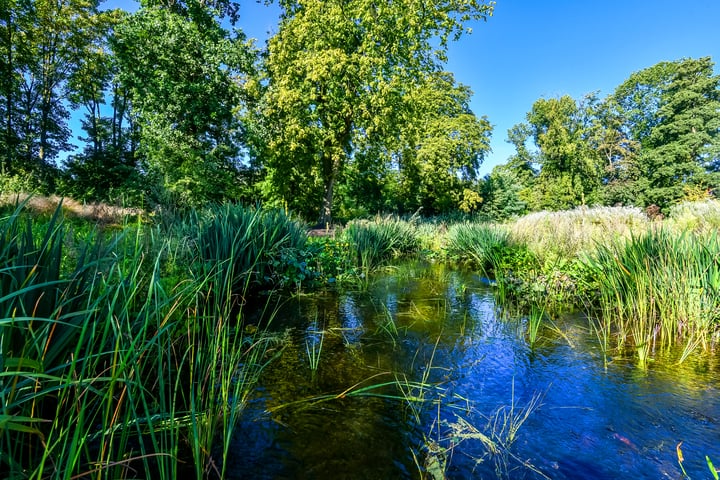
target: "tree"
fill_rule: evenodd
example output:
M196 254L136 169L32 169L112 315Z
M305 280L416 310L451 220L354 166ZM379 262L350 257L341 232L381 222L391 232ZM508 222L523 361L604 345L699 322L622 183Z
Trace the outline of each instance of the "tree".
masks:
M540 150L539 162L542 168L536 183L536 189L540 194L540 208L565 209L585 204L588 196L596 190L600 182L600 170L597 152L590 148L587 141L589 123L588 110L586 104L579 104L568 95L553 99L540 99L535 102L527 117L535 142ZM587 102L592 103L593 99L588 97Z
M209 200L219 200L233 197L241 154L243 131L238 111L242 102L242 83L254 60L254 54L239 31L232 35L223 29L212 11L201 2L187 2L188 12L160 6L145 6L118 26L112 44L118 63L120 85L128 92L140 133L140 154L144 157L149 175L157 178L162 188L183 205L201 204Z
M266 192L280 202L298 196L295 186L300 180L307 185L320 183L322 190L322 204L319 213L320 224L330 224L336 186L348 162L359 151L369 149L371 145L392 145L402 123L416 120L408 117L403 97L431 73L437 71L444 60L449 39L457 38L464 30L464 23L471 19L484 19L492 13L493 6L476 0L453 0L378 2L371 0L280 0L283 11L278 33L268 41L262 99L255 112L269 140L268 145L256 149L267 169Z
M125 13L119 10L99 12L91 26L96 30L93 41L86 45L77 65L68 81L70 107L84 110L84 116L79 123L86 136L79 138L87 143L82 152L68 157L65 162L64 182L60 186L62 193L82 200L105 201L114 200L118 193L122 194L124 203L129 201L128 194L139 198L140 173L137 169L135 154L137 139L137 133L132 122L127 94L117 82L117 64L109 46L109 40L114 28L123 18Z
M483 202L481 212L484 216L493 221L503 221L524 214L527 210L527 204L522 198L522 192L524 185L515 172L509 165L499 165L494 167L490 175L485 177L482 187Z
M466 209L470 207L471 193L476 186L477 171L485 155L490 149L490 133L492 129L487 119L476 117L470 109L469 104L472 93L468 87L456 84L453 75L447 72L435 72L426 76L403 100L412 120L399 125L400 137L399 148L391 154L397 160L399 188L401 193L400 201L412 210L422 207L425 213L438 213L456 209L464 202Z
M687 190L702 190L712 188L718 184L717 178L708 172L714 170L720 156L720 79L713 74L713 64L708 57L699 59L685 59L672 62L663 62L634 74L616 90L614 96L620 106L629 138L639 143L641 148L638 160L641 178L644 185L643 198L645 204L656 204L664 207L683 198Z
M640 173L638 162L640 147L640 142L630 139L623 123L623 117L619 106L614 97L610 96L603 101L592 104L589 112L590 118L587 138L590 148L599 154L602 165L602 174L601 199L602 203L612 205L616 204L635 205L641 203L638 197Z
M11 0L3 3L0 13L2 20L3 63L2 103L4 108L2 119L2 142L6 148L1 170L9 173L25 171L37 174L53 167L53 162L60 152L69 148L70 131L68 127L69 112L68 107L69 80L83 60L83 56L97 39L98 31L96 27L99 0Z

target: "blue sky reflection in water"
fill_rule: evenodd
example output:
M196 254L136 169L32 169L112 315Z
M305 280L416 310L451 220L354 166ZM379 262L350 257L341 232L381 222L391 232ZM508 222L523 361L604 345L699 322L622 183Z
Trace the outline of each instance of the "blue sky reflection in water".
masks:
M300 297L280 313L274 326L279 332L290 326L292 342L281 358L269 367L258 395L239 429L233 448L238 462L232 464L232 478L380 479L418 477L413 451L421 464L427 456L429 440L448 448L453 438L467 437L449 452L447 478L497 478L499 470L505 478L602 479L627 478L681 478L675 447L682 440L687 472L693 478L710 478L704 455L720 460L720 396L717 390L720 366L712 355L695 355L678 367L677 352L656 355L647 372L638 369L631 358L613 357L606 365L597 340L583 317L556 318L557 329L544 328L532 350L525 340L522 318L500 318L489 287L482 284L476 275L420 265L381 277L367 292ZM439 387L426 397L442 403L428 402L416 418L413 411L401 402L372 398L344 398L312 405L307 402L266 415L263 409L328 393L338 393L368 377L389 371L419 382L426 374ZM506 455L491 455L477 433L507 439L507 419L535 400L540 402L520 427ZM304 347L308 323L316 321L326 331L318 372L312 377ZM395 324L395 335L383 327L390 317ZM372 382L388 381L388 376L378 375Z

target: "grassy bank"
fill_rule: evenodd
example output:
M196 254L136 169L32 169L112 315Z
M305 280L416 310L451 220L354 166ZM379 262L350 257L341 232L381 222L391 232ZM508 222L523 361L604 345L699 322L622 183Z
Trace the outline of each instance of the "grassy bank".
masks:
M26 204L5 208L0 217L0 473L7 478L129 477L141 471L166 479L185 474L223 478L233 430L264 367L283 347L283 342L247 322L246 305L263 311L264 293L280 289L295 290L343 283L362 288L375 270L409 254L466 263L495 281L499 303L526 313L529 339L534 343L543 322L562 309L583 309L605 350L631 351L644 367L657 349L680 343L686 347L684 357L695 348L711 349L720 337L720 240L716 233L720 209L717 203L679 206L663 223L649 221L638 209L608 208L534 214L508 224L456 223L382 217L351 222L333 236L308 239L305 227L281 212L227 205L153 221L143 214L117 215L110 221L90 220L68 212L66 206L29 212Z
M3 478L67 478L91 475L106 478L131 477L142 471L160 478L176 478L183 473L203 477L222 477L233 430L260 372L275 350L283 347L261 330L246 325L242 307L248 295L271 282L275 271L270 263L277 251L296 247L298 226L280 214L235 207L208 211L164 229L137 222L110 231L93 228L78 236L59 208L51 217L26 216L22 206L4 215L0 223L0 406L0 468ZM213 244L218 235L227 240Z
M530 319L538 318L537 312L553 314L565 310L582 310L588 315L604 349L632 350L641 366L646 366L654 351L672 345L682 344L685 350L680 362L695 348L711 349L720 338L720 247L717 230L720 225L720 201L705 201L677 205L663 221L651 221L640 210L632 208L586 208L563 212L538 212L502 225L463 224L450 227L447 234L446 249L449 255L466 259L483 272L491 274L497 283L497 296L501 304L518 308L528 313L528 324L537 327Z

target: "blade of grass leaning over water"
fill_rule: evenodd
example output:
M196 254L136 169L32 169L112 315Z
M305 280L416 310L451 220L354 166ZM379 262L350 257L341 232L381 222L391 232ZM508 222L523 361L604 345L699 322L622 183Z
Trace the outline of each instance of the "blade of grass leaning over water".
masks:
M233 256L204 263L204 267L183 269L198 274L179 277L172 284L161 278L168 258L194 263L199 254L181 251L196 244L172 241L173 232L157 233L141 224L126 226L126 232L110 238L96 231L78 251L66 256L62 250L69 237L59 212L44 225L18 211L0 224L0 339L1 344L0 371L0 470L13 478L67 478L91 475L120 479L141 471L156 478L177 478L188 473L187 464L197 477L223 477L232 433L248 397L277 342L258 328L253 336L245 334L242 310L238 310L234 279L226 273L226 265L235 261ZM250 237L268 242L259 229ZM257 258L242 261L252 267ZM280 240L287 234L270 234ZM252 228L266 228L258 221Z

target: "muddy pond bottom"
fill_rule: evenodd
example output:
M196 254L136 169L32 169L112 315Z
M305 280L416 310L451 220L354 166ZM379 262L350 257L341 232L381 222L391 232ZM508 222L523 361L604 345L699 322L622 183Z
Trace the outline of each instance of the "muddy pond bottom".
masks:
M365 291L304 295L285 302L271 323L271 331L286 348L264 371L256 396L248 406L234 437L228 479L400 479L404 478L455 479L478 478L544 479L683 479L677 446L683 454L682 466L690 478L711 478L706 456L720 466L720 363L715 353L698 353L678 365L676 352L656 352L647 369L639 369L633 360L602 351L588 320L577 315L545 321L533 346L528 343L526 318L510 317L495 305L492 288L478 274L425 263L409 263L375 276Z

